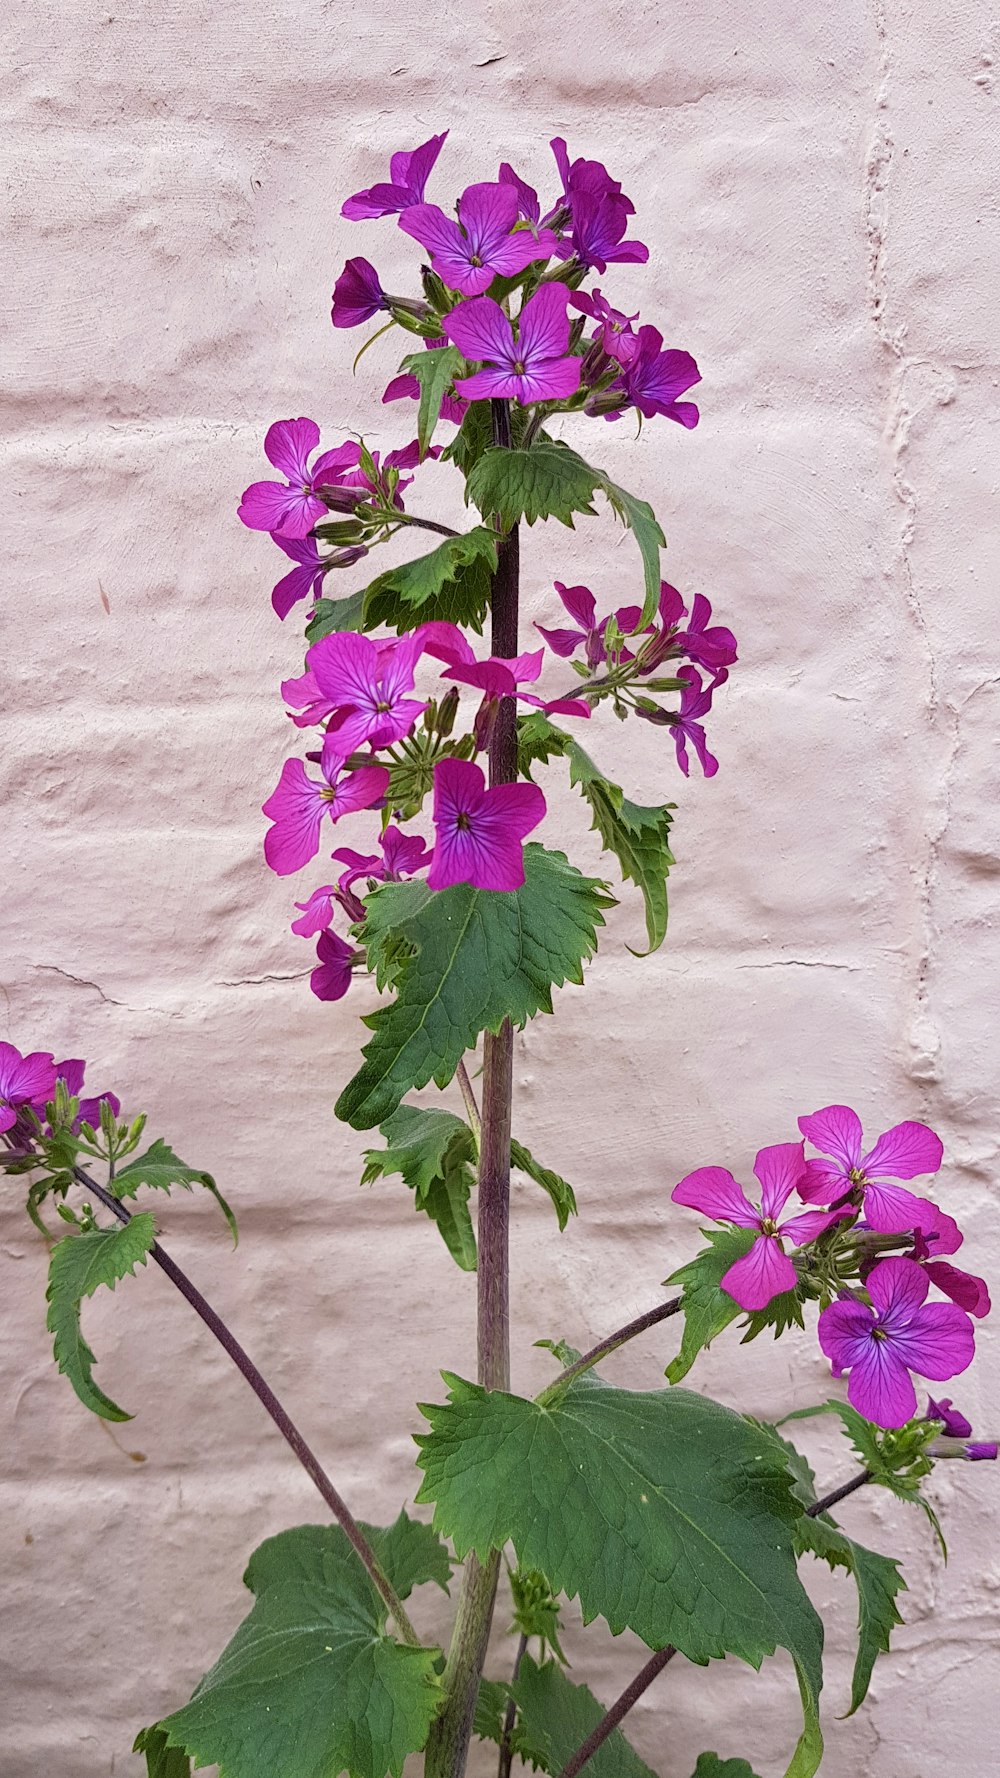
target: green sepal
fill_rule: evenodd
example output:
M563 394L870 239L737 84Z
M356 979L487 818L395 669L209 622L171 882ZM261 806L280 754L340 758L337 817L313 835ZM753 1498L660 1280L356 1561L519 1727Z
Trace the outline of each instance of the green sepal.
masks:
M185 1166L162 1139L157 1138L145 1154L118 1169L110 1188L117 1199L134 1198L141 1187L167 1191L176 1185L191 1191L196 1184L204 1187L216 1201L232 1234L234 1246L238 1244L238 1230L235 1215L209 1172Z
M401 370L416 377L420 385L420 393L417 430L421 459L427 454L439 418L442 402L457 373L461 370L464 360L460 351L454 346L444 346L409 355L402 361Z
M556 1776L606 1714L606 1709L586 1685L573 1683L555 1660L537 1664L530 1654L525 1654L511 1690L519 1711L511 1740L516 1753L534 1768ZM587 1762L588 1778L656 1778L629 1743L621 1729L616 1727Z
M559 1175L541 1165L525 1147L515 1140L511 1141L511 1158L512 1166L527 1175L547 1193L551 1200L556 1212L560 1232L564 1231L570 1216L578 1213L577 1201L572 1186Z
M655 1649L671 1643L700 1665L731 1652L756 1667L780 1646L791 1652L798 1676L806 1724L785 1778L811 1778L822 1755L817 1706L821 1685L822 1625L797 1576L793 1530L800 1513L783 1455L769 1435L727 1408L681 1389L641 1394L610 1388L589 1378L548 1406L448 1377L449 1404L421 1407L432 1429L417 1439L424 1478L417 1499L435 1502L435 1527L453 1540L459 1558L473 1548L481 1559L511 1541L522 1566L541 1569L555 1590L579 1598L585 1623L602 1614L615 1634L628 1627Z
M49 1267L47 1328L54 1337L54 1354L58 1369L66 1376L82 1403L101 1418L120 1423L133 1417L114 1403L92 1380L95 1356L83 1337L80 1316L81 1304L103 1285L113 1290L119 1279L132 1275L137 1264L144 1264L155 1239L154 1219L149 1212L134 1214L126 1224L110 1229L95 1229L60 1240L52 1250Z
M362 628L369 631L384 623L403 633L427 621L447 620L481 634L497 564L497 535L488 527L478 526L467 532L445 539L431 552L385 571L365 589Z
M434 1080L440 1088L450 1081L463 1055L486 1029L496 1033L507 1016L519 1028L540 1011L552 1012L551 987L582 981L583 965L596 949L597 931L610 900L600 882L584 877L563 855L529 842L524 849L525 884L514 892L496 892L459 884L434 893L424 882L385 883L369 894L362 936L377 982L394 986L396 998L364 1019L374 1033L364 1049L365 1063L339 1096L336 1115L357 1129L370 1128L391 1115L407 1092Z
M385 1606L340 1527L303 1526L268 1539L252 1555L243 1581L255 1596L253 1607L187 1705L154 1726L169 1746L185 1750L198 1766L218 1765L221 1778L338 1778L345 1770L351 1778L399 1778L406 1755L421 1750L442 1698L437 1650L403 1645L387 1634ZM391 1528L362 1527L398 1594L405 1599L416 1585L430 1580L446 1586L450 1568L447 1553L430 1528L402 1515Z
M463 1271L474 1272L477 1261L476 1241L468 1205L475 1178L470 1163L475 1159L475 1137L462 1119L445 1110L402 1105L379 1126L387 1148L366 1150L362 1186L386 1175L399 1175L414 1192L415 1206L435 1222L449 1252Z
M735 1262L747 1253L755 1238L755 1231L738 1229L703 1229L710 1245L697 1254L693 1260L670 1275L664 1284L681 1286L684 1327L680 1351L667 1367L665 1374L671 1384L676 1385L688 1374L700 1352L708 1347L714 1338L744 1312L734 1298L720 1288L720 1279Z
M338 599L323 597L316 600L311 610L311 615L305 629L305 638L310 645L330 634L362 631L364 624L365 589Z

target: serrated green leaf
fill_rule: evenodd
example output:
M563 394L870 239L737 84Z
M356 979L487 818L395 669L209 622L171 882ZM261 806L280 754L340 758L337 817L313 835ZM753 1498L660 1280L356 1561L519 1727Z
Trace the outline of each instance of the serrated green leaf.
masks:
M699 1755L693 1778L758 1778L751 1767L743 1758L737 1758L722 1760L713 1751Z
M418 416L418 439L421 457L425 456L431 443L440 414L442 402L456 374L461 370L464 360L457 348L448 345L412 354L403 360L401 369L417 378L420 385L420 394Z
M474 1717L473 1732L480 1739L499 1743L502 1737L503 1721L511 1689L506 1683L482 1679L480 1683Z
M187 1705L156 1725L170 1746L183 1748L199 1766L218 1764L220 1778L337 1778L345 1771L353 1778L398 1778L406 1755L423 1747L442 1694L435 1668L436 1650L403 1646L386 1633L384 1605L340 1527L303 1526L269 1539L253 1554L243 1580L256 1599L250 1612ZM441 1579L448 1558L430 1528L402 1516L389 1530L363 1527L393 1584L404 1599L418 1582Z
M564 1231L570 1216L578 1214L574 1189L560 1176L535 1160L530 1151L517 1141L512 1140L511 1147L512 1166L527 1175L547 1192L556 1211L560 1232Z
M658 949L666 934L668 921L667 878L674 861L668 844L674 804L643 806L628 799L620 787L603 776L583 749L567 736L566 754L569 761L571 785L579 787L593 814L593 829L599 833L603 848L617 856L624 879L631 880L640 890L644 899L649 954Z
M145 1154L129 1162L117 1171L111 1188L118 1199L133 1198L141 1187L169 1191L175 1184L191 1191L195 1185L201 1185L213 1196L224 1216L236 1246L238 1239L238 1230L234 1213L219 1189L212 1175L206 1171L187 1167L163 1140L157 1138Z
M476 1240L467 1203L476 1180L470 1164L475 1156L475 1138L462 1119L447 1111L402 1105L379 1127L388 1147L366 1151L362 1185L386 1175L400 1175L414 1192L416 1207L435 1221L450 1253L463 1271L475 1271L477 1260Z
M305 630L305 638L311 644L330 634L362 630L365 600L365 589L339 599L323 597L316 600L312 608L312 614Z
M523 518L529 526L538 520L553 517L572 529L574 514L596 515L592 496L601 483L600 473L589 466L576 452L553 440L540 440L527 450L487 447L469 472L465 495L486 518L497 514L504 529L509 529Z
M693 1260L670 1275L665 1283L681 1285L684 1328L680 1351L667 1367L665 1374L670 1384L677 1384L688 1374L700 1352L711 1344L712 1340L743 1312L739 1304L720 1288L720 1280L730 1266L747 1253L755 1237L753 1230L706 1229L702 1231L710 1242Z
M801 1553L810 1552L834 1567L842 1567L853 1575L857 1586L859 1604L858 1647L852 1681L851 1705L847 1715L853 1715L866 1698L877 1655L889 1651L891 1631L903 1621L895 1603L896 1596L907 1587L897 1561L870 1550L846 1536L829 1516L811 1517L803 1515L796 1530L797 1547Z
M452 1539L460 1558L474 1548L481 1559L511 1541L523 1566L541 1569L554 1589L579 1598L585 1623L603 1614L614 1634L629 1627L654 1649L670 1643L699 1664L731 1652L756 1667L779 1646L791 1652L798 1674L806 1724L786 1778L812 1778L822 1753L817 1704L821 1683L822 1626L798 1578L792 1532L799 1514L782 1453L762 1430L725 1407L680 1389L638 1395L593 1382L571 1386L556 1404L546 1406L449 1377L450 1404L421 1407L432 1429L417 1440L424 1477L418 1498L435 1502L435 1526Z
M490 400L473 401L467 410L457 434L442 451L441 460L454 462L463 475L467 476L481 455L493 443L492 414ZM516 417L516 408L511 421Z
M370 964L380 981L389 967L396 999L365 1018L374 1033L364 1049L365 1064L344 1089L336 1106L337 1116L357 1129L369 1128L391 1115L407 1091L434 1080L439 1087L448 1083L462 1057L484 1030L496 1032L508 1016L518 1028L539 1011L552 1012L551 987L582 980L583 963L593 954L608 899L601 884L582 875L560 854L529 843L524 850L526 883L514 892L487 891L460 884L434 893L423 882L383 883L368 896L363 934Z
M553 725L547 716L541 711L533 711L529 715L517 717L518 773L531 777L530 767L536 763L547 763L551 758L564 756L571 738Z
M149 1212L133 1215L127 1223L112 1229L98 1229L61 1239L52 1250L49 1267L47 1328L54 1335L54 1353L58 1369L66 1376L81 1401L101 1418L121 1422L133 1418L107 1397L93 1381L94 1354L83 1338L80 1315L81 1304L103 1285L113 1290L119 1280L132 1274L136 1265L144 1263L155 1238L154 1219Z
M381 624L391 625L401 634L427 621L445 620L469 628L481 635L497 563L497 534L483 525L455 537L446 538L433 551L383 572L365 591L362 628L370 630Z
M660 566L660 551L667 543L650 504L621 488L601 472L596 472L599 484L613 510L627 528L631 530L638 546L643 563L645 594L641 615L636 628L641 629L656 618L659 602L661 581Z
M157 1725L140 1731L133 1745L133 1751L145 1754L148 1778L191 1778L191 1766L189 1757L182 1749L170 1748L163 1732Z
M527 1653L522 1660L518 1676L511 1689L518 1707L518 1718L511 1741L517 1754L535 1768L556 1776L607 1712L587 1686L573 1683L554 1660L539 1665ZM655 1774L635 1752L620 1729L616 1727L587 1762L588 1778L655 1778Z

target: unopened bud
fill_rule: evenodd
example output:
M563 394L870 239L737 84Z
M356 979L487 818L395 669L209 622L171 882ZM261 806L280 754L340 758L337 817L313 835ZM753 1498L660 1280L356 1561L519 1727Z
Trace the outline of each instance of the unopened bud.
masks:
M452 733L459 705L460 697L458 686L451 686L438 706L435 725L437 734L443 738L448 736Z
M447 312L451 305L452 300L442 279L427 265L421 267L421 282L429 304L439 314Z
M357 506L369 497L369 491L361 487L344 487L332 484L321 484L313 489L317 498L321 499L330 511L353 512Z

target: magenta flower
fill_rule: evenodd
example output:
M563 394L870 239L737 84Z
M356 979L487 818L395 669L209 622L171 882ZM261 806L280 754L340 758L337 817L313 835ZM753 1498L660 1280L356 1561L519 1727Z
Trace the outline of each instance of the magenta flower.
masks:
M638 332L636 351L611 388L623 391L629 404L634 405L647 419L661 413L689 429L697 427L700 412L695 404L677 401L677 397L701 379L696 362L688 352L677 350L662 351L662 336L654 326L643 326Z
M914 1229L930 1234L937 1233L942 1212L927 1199L918 1197L890 1182L938 1172L944 1150L939 1138L927 1125L909 1120L886 1131L869 1151L862 1155L862 1123L855 1112L844 1105L831 1105L797 1121L803 1136L830 1158L810 1158L800 1194L809 1202L826 1202L860 1193L866 1223L879 1232L899 1232Z
M263 806L263 811L274 823L265 837L264 851L267 864L279 875L291 874L310 861L319 849L321 828L325 816L335 821L345 814L370 807L384 798L389 784L389 772L382 766L363 767L339 779L341 759L325 746L321 766L323 782L319 783L309 777L301 759L289 759L284 763L278 785Z
M893 1257L880 1262L865 1283L873 1308L847 1296L829 1306L818 1317L819 1342L838 1376L849 1371L848 1400L864 1417L885 1428L901 1427L916 1414L916 1395L910 1372L941 1381L965 1371L974 1356L974 1330L968 1316L954 1304L926 1304L929 1282L922 1268L910 1259Z
M670 716L678 764L685 776L689 776L689 765L686 747L687 740L691 742L706 778L714 776L718 770L718 761L708 750L704 727L698 719L709 711L711 706L713 686L703 689L700 676L694 667L684 669L688 684L682 693L679 712Z
M276 613L283 622L295 603L312 595L318 596L329 561L320 556L315 540L310 537L297 539L275 536L274 540L287 556L298 565L282 577L272 590L271 601Z
M319 965L310 973L310 987L313 994L322 1001L333 1001L342 998L347 992L351 979L353 961L356 955L355 948L329 929L319 933L316 950Z
M16 1121L17 1107L24 1104L40 1110L53 1097L56 1079L56 1069L52 1052L33 1052L24 1056L9 1042L0 1042L0 1133L11 1129Z
M715 685L721 684L727 676L727 669L737 661L737 641L732 631L722 625L710 626L712 609L710 601L702 593L694 596L690 620L686 630L679 630L672 639L686 657L712 673ZM680 616L686 615L682 605Z
M116 1118L120 1113L121 1105L119 1098L112 1092L85 1098L80 1097L83 1085L86 1065L84 1059L70 1058L55 1064L56 1077L62 1079L70 1096L79 1098L78 1114L72 1126L74 1132L78 1130L81 1123L86 1122L94 1129L99 1125L101 1104L107 1102Z
M551 230L514 229L518 218L518 194L510 184L499 182L475 184L466 189L458 201L458 223L450 220L438 206L423 204L407 209L400 218L399 227L429 250L434 269L449 288L473 298L487 291L495 276L512 277L521 274L532 262L551 258L558 244Z
M620 197L612 195L598 196L590 192L572 192L570 199L571 219L568 239L559 241L556 251L560 259L574 258L585 267L605 274L609 263L645 263L649 256L648 248L643 242L624 240L631 209Z
M485 661L477 661L474 657L466 661L458 661L446 668L442 677L482 690L487 698L494 699L516 696L519 684L536 682L542 670L544 650L539 650L512 658L491 657Z
M541 219L539 200L536 191L521 178L509 163L505 162L500 165L497 180L514 188L517 195L518 216L522 219L538 225Z
M627 214L634 214L634 205L622 192L621 183L612 179L603 163L579 158L570 164L566 142L561 138L555 138L550 142L562 183L562 194L565 201L570 202L579 195L585 195L599 200L609 197L617 199L624 207Z
M387 308L387 300L374 267L365 258L358 257L347 260L342 272L335 283L332 298L331 320L335 327L348 328L360 325Z
M323 712L332 711L326 745L344 759L365 744L374 748L390 745L409 733L427 704L406 696L414 687L415 667L425 644L420 629L394 642L377 643L363 634L351 632L333 633L314 644L306 655L306 668L318 692Z
M517 399L523 404L550 399L563 399L574 393L580 382L580 359L568 353L570 323L567 311L568 289L560 283L543 284L523 307L518 318L518 336L516 345L511 323L497 303L484 295L458 304L443 320L445 332L468 360L481 362L485 367L469 377L455 379L456 390L470 400L492 397Z
M536 622L535 626L553 651L562 658L570 658L581 644L585 644L587 666L593 669L607 660L605 637L610 615L597 621L595 596L583 585L568 587L556 580L554 586L564 607L579 627L572 629L549 629ZM641 614L639 607L626 607L614 612L615 620L623 633L630 633ZM622 650L622 659L628 661L634 658L628 650Z
M299 911L301 917L291 923L291 930L294 934L305 937L313 936L331 925L334 915L334 900L337 892L333 885L325 885L317 889L303 902L294 904Z
M353 195L343 204L341 214L349 220L372 219L398 213L423 202L425 185L449 132L445 131L412 151L393 153L390 163L390 183L381 183Z
M703 1167L686 1176L671 1192L672 1201L705 1213L713 1220L760 1231L748 1253L733 1264L720 1280L721 1287L748 1312L765 1308L774 1296L795 1288L797 1274L793 1263L783 1250L783 1238L800 1245L817 1237L849 1211L805 1212L779 1223L778 1218L799 1182L804 1168L803 1143L776 1144L758 1151L753 1170L762 1187L762 1204L759 1212L730 1172L720 1167Z
M956 1439L971 1438L973 1429L970 1422L952 1406L952 1398L942 1398L940 1402L928 1397L926 1418L942 1422L943 1436Z
M427 879L429 887L435 890L462 883L489 890L514 891L525 881L522 840L540 823L547 809L542 791L534 784L512 783L486 788L483 772L476 764L449 757L437 763L434 769L434 798L433 815L436 837L433 862Z
M592 338L600 343L605 353L622 366L630 364L638 349L638 340L630 324L638 318L638 313L628 316L614 309L602 295L598 287L591 292L577 292L570 299L571 306L599 322L599 328Z
M358 464L361 449L354 440L322 454L310 468L309 458L320 442L319 427L310 418L274 422L265 436L264 449L267 459L287 477L285 484L269 481L253 484L245 490L237 514L247 527L294 539L304 539L315 523L327 515L327 506L315 492L317 486L342 481L342 471Z
M389 825L380 838L381 854L362 855L349 848L336 849L332 858L349 866L339 879L340 890L350 889L355 881L363 877L379 880L399 881L411 876L431 863L432 854L422 836L405 833L395 825Z

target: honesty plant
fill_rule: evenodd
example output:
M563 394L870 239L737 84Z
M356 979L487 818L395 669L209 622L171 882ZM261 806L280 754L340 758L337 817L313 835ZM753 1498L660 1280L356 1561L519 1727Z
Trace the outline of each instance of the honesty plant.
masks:
M759 1206L713 1154L662 1194L710 1219L706 1246L669 1280L680 1288L581 1356L543 1324L516 1333L552 1351L553 1379L535 1400L510 1392L507 1230L512 1167L549 1195L561 1231L577 1208L573 1188L512 1133L513 1032L552 1007L552 988L582 981L613 894L553 846L548 806L564 771L587 805L610 867L642 895L649 953L665 939L673 803L638 804L600 769L608 715L666 729L685 775L691 746L706 779L718 770L704 727L737 659L737 641L707 600L661 579L662 532L651 506L588 461L597 418L698 423L695 359L663 338L626 288L586 283L648 255L628 231L635 207L600 162L571 156L556 138L548 205L509 163L440 206L424 199L446 135L393 155L388 176L343 203L348 222L392 218L423 254L419 294L388 295L375 263L355 254L333 284L333 327L402 328L417 344L393 370L382 400L416 399L416 437L383 455L354 438L320 452L320 427L308 416L273 422L263 452L283 479L254 482L238 507L244 525L268 532L285 558L271 598L280 620L306 601L305 655L282 685L292 750L265 801L264 860L282 878L330 856L288 896L292 931L317 949L309 987L322 1002L342 999L355 971L369 971L382 995L354 1078L338 1082L337 1117L368 1137L363 1179L400 1178L462 1272L476 1273L478 1344L475 1379L447 1375L447 1400L422 1407L417 1500L430 1511L380 1528L358 1521L241 1345L157 1241L152 1210L126 1207L142 1192L204 1185L233 1219L211 1175L186 1166L160 1138L138 1154L145 1119L123 1120L114 1094L81 1100L84 1063L0 1044L0 1122L7 1173L28 1177L28 1212L42 1232L49 1202L70 1231L52 1246L48 1321L58 1365L86 1406L109 1420L129 1417L95 1384L81 1303L151 1259L173 1280L234 1361L313 1481L334 1522L283 1531L249 1556L249 1613L189 1701L137 1736L152 1778L183 1778L209 1764L227 1778L397 1778L408 1755L423 1753L426 1778L461 1778L473 1736L496 1743L499 1778L518 1764L564 1778L652 1778L619 1726L636 1698L677 1655L701 1664L733 1654L755 1669L780 1647L796 1667L804 1720L785 1778L810 1778L821 1762L822 1625L797 1572L807 1552L851 1573L860 1597L852 1711L898 1618L898 1563L848 1538L829 1509L865 1484L933 1510L922 1489L936 1457L995 1458L948 1396L919 1411L913 1375L942 1381L966 1371L989 1296L984 1281L949 1264L963 1237L952 1215L897 1183L939 1171L943 1145L922 1122L900 1122L866 1150L857 1114L838 1104L799 1118L799 1130L758 1131ZM744 1339L802 1329L814 1303L819 1345L847 1387L810 1413L838 1414L862 1467L820 1496L805 1458L775 1427L679 1386L702 1351L743 1315ZM591 591L583 534L577 583L555 581L538 648L522 652L518 610L519 525L593 517L598 494L635 541L617 584ZM566 1670L559 1614L577 1601L583 1620L635 1632L651 1656L610 1710ZM683 1332L662 1386L618 1389L597 1368L615 1349L679 1314ZM432 457L460 474L473 522L458 533L422 510L421 467ZM409 1596L426 1582L448 1589L457 1564L455 1631L447 1652L430 1645ZM431 547L335 597L335 577L409 529ZM751 1706L744 1746L700 1756L696 1778L755 1778ZM501 1618L519 1633L514 1660L487 1645L503 1570ZM665 1751L659 1778L688 1778ZM458 1087L447 1106L415 1093Z

